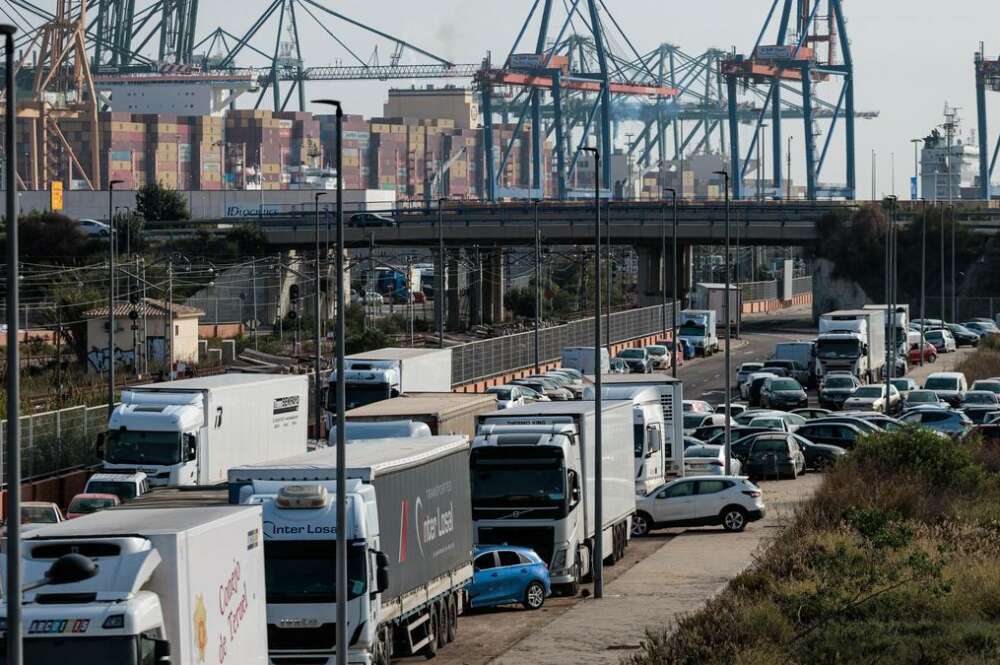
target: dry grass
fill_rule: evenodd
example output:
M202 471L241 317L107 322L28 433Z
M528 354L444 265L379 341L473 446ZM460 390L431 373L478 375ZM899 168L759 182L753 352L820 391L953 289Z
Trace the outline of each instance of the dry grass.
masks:
M1000 376L1000 336L994 335L987 335L982 341L978 350L959 365L957 371L964 373L969 383L978 380Z

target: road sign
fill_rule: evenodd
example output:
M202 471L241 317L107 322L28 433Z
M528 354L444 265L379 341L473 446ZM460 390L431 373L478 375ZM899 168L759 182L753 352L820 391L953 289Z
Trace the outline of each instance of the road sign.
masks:
M52 181L50 188L50 206L52 211L62 211L64 206L63 201L63 183L60 181Z

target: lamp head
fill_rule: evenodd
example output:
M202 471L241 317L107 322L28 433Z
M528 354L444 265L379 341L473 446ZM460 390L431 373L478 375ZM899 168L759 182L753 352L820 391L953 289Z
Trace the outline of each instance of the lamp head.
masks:
M0 24L0 34L7 36L12 36L17 33L17 29L15 26L8 24Z

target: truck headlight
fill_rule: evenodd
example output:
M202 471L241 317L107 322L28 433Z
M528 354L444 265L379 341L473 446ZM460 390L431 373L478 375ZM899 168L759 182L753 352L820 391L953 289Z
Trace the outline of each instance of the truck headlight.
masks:
M551 572L558 572L564 570L566 567L566 548L560 547L553 556L550 568Z
M112 629L120 629L124 628L125 622L125 614L115 614L107 617L103 623L102 628L107 630Z

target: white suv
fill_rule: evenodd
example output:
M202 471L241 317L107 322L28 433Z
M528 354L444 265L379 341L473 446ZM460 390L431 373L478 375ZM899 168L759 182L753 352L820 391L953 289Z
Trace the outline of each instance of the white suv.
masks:
M643 536L657 528L722 525L726 531L741 532L749 522L760 520L766 515L761 489L744 476L695 476L675 480L660 487L645 496L636 498L636 512L632 520L632 532L634 536Z

